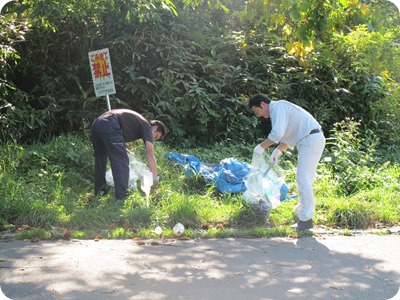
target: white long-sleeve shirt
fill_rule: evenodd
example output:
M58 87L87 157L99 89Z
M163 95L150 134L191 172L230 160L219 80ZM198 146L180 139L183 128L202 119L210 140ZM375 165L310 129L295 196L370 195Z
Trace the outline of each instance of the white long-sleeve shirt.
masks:
M271 101L269 105L269 109L272 126L272 130L268 136L269 139L276 143L285 143L292 149L296 146L298 142L306 136L310 134L311 130L322 128L312 115L302 108L286 100L280 100L278 101Z

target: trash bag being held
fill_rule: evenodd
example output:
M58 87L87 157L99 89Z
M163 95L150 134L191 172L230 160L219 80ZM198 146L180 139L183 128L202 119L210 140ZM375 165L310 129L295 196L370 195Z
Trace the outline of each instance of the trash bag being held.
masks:
M242 196L245 201L254 209L261 212L269 212L281 204L281 188L285 183L285 175L284 170L272 162L268 154L264 153L261 155L253 155L249 173L244 179L245 184L247 189Z
M136 190L137 188L137 182L142 176L145 171L150 172L150 171L146 164L142 162L142 161L135 157L133 153L128 153L129 161L129 179L128 188L132 190ZM110 186L114 187L114 182L112 172L109 168L106 172L106 182L108 186Z

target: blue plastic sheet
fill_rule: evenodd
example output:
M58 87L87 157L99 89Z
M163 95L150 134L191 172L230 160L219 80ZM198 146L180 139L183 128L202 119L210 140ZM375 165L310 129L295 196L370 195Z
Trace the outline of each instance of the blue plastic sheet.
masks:
M165 155L170 159L182 165L186 176L193 177L199 174L203 176L206 183L215 185L218 190L222 193L235 193L244 192L243 197L254 209L264 211L269 211L273 208L278 206L281 202L293 198L288 196L289 189L284 181L285 177L284 172L279 166L274 166L266 175L265 172L271 164L269 156L265 154L263 156L253 157L251 165L245 162L241 162L234 158L226 158L215 164L206 164L202 162L195 156L173 152L170 152Z
M239 161L235 158L227 158L220 161L220 163L212 164L207 164L203 163L196 157L190 155L175 153L177 152L170 152L166 154L168 158L184 166L185 173L188 177L192 177L198 174L202 175L207 183L214 184L219 191L223 193L238 193L246 190L246 186L244 182L244 177L249 173L250 167L249 163Z

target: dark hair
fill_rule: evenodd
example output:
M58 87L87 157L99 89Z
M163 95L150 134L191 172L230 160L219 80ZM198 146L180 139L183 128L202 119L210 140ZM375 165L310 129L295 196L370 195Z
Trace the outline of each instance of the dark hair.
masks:
M252 108L253 106L260 107L262 101L268 104L272 101L266 96L261 94L258 94L253 96L249 99L248 107L249 105L249 108Z
M161 133L161 135L160 139L164 138L167 134L169 131L165 124L162 122L158 120L151 120L150 122L151 126L155 126L157 127L157 131Z

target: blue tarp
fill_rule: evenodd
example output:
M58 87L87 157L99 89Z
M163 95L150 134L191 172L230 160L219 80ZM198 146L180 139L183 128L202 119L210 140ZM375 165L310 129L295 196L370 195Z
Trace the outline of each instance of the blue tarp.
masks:
M220 163L210 165L202 163L199 159L191 155L181 154L173 152L170 152L166 154L168 158L184 166L185 168L185 173L188 177L192 177L198 174L202 175L207 183L215 185L220 192L225 193L236 193L245 191L246 187L243 180L245 176L249 173L250 165L245 162L240 162L234 158L223 159Z
M184 172L189 177L193 177L197 174L202 175L207 183L215 185L218 190L222 193L236 193L243 192L247 190L244 180L249 173L251 168L251 165L245 162L241 162L234 158L227 158L216 164L206 164L201 162L197 157L185 154L182 154L174 152L170 152L165 155L170 159L184 166ZM288 187L284 182L280 188L280 195L279 200L282 201L288 200L293 198L296 196L288 197L289 189Z

